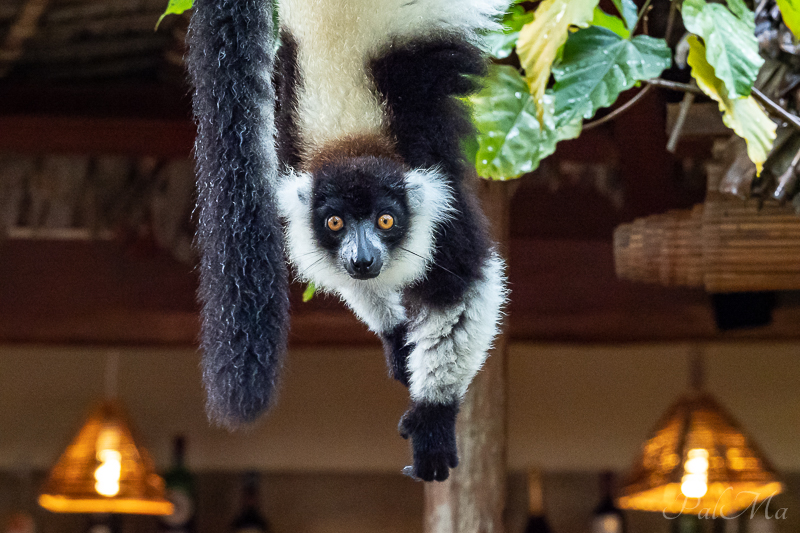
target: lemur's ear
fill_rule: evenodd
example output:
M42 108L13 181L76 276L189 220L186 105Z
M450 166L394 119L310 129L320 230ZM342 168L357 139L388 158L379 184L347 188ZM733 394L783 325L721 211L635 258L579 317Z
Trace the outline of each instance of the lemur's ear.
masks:
M310 173L303 172L290 174L283 179L278 186L277 195L277 202L281 217L285 218L289 218L294 211L301 210L306 210L310 208L313 179Z
M296 193L298 200L306 207L310 206L311 201L312 183L311 174L306 174L298 178L297 182Z
M405 181L407 193L407 200L411 209L418 212L423 211L429 213L434 220L445 220L454 212L452 190L448 183L445 175L436 169L416 169L405 173Z

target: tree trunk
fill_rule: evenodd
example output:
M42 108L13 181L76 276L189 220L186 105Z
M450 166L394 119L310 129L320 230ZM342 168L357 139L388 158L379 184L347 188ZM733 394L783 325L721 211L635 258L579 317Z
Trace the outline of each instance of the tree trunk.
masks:
M456 428L460 462L447 481L440 483L428 483L425 487L425 533L502 533L506 491L506 357L507 335L503 333L496 339L495 346L483 368L472 383L461 407ZM508 241L510 200L515 188L514 183L483 181L479 189L484 210L491 225L493 237L504 256Z

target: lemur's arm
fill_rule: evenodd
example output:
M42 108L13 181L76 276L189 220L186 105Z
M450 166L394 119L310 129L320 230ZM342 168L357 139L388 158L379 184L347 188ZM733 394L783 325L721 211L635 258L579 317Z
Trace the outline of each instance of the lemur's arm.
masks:
M413 346L408 356L408 370L412 407L400 423L401 434L413 437L415 462L415 475L423 479L447 479L447 469L456 466L455 445L455 415L468 386L485 361L501 320L501 312L507 296L503 261L494 253L490 253L481 267L481 278L472 282L460 303L445 307L427 307L409 324L408 342Z
M301 159L299 140L299 129L296 116L297 112L298 86L301 75L298 64L298 43L289 32L282 31L280 35L281 43L277 52L273 77L273 84L276 92L275 109L275 123L277 134L275 140L280 171L285 172L289 169L299 170Z
M415 312L408 325L405 346L406 361L412 404L400 423L400 434L413 440L414 466L410 474L425 480L444 480L458 463L455 435L455 422L460 402L469 384L483 363L496 332L502 305L506 295L502 261L492 251L484 219L465 183L473 174L463 155L461 144L464 137L474 131L467 110L456 97L476 90L475 81L467 76L484 74L486 67L485 58L475 46L465 40L449 39L401 48L373 63L373 78L390 112L390 128L400 147L402 157L411 164L438 168L445 176L452 190L454 211L437 229L432 262L424 278L405 293Z

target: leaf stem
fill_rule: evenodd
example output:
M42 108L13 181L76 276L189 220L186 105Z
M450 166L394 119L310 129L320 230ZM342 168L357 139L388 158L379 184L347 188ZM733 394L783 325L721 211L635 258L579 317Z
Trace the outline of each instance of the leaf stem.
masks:
M582 130L583 131L589 130L615 119L622 114L631 108L640 101L641 101L651 88L651 85L647 85L639 91L636 95L623 105L601 118L583 125Z
M652 1L653 0L646 0L643 6L638 15L636 22L631 30L631 35L635 35L634 34L639 24L644 17Z
M670 40L675 25L675 21L677 12L677 7L678 3L677 0L671 0L670 10L669 12L666 30L665 32L664 39L669 45Z
M677 119L670 134L666 148L668 152L675 154L676 152L678 143L688 114L696 96L693 92L686 92L680 106L680 111Z
M694 85L672 81L659 78L653 78L644 82L649 85L682 92L687 92L699 95L704 94L700 88Z

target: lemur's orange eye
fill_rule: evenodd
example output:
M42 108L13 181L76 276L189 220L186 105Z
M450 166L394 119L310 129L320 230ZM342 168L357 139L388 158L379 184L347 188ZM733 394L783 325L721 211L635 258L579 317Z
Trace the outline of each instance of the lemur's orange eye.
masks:
M393 227L394 223L394 220L392 216L388 214L384 214L379 217L378 222L378 226L382 229L387 230Z
M344 225L344 221L340 217L336 216L332 216L327 219L327 227L331 230L337 232L342 229Z

